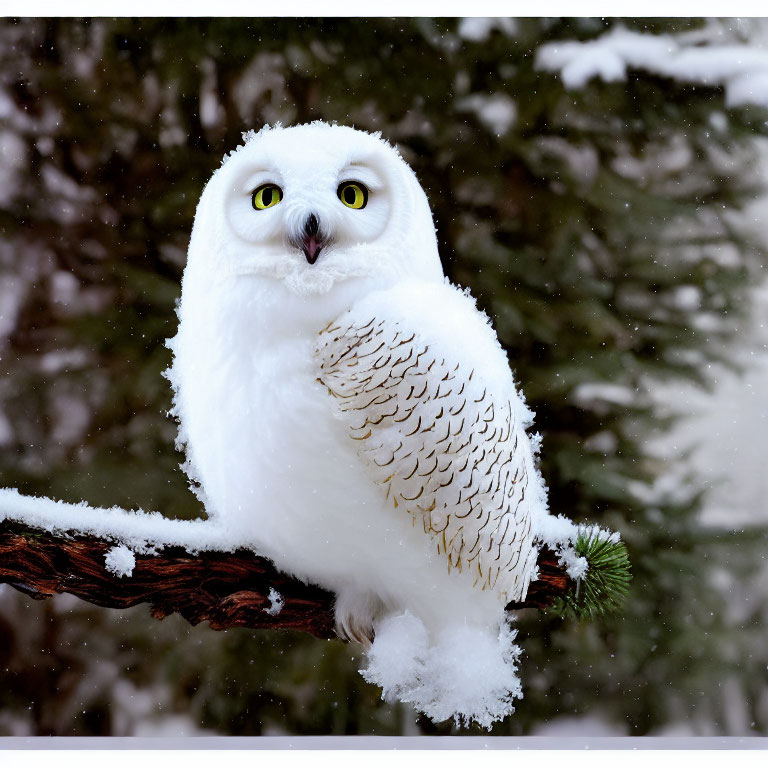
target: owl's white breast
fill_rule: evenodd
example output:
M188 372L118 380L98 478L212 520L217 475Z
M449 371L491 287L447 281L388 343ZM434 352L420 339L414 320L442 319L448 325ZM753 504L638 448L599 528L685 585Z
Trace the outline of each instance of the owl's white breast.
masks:
M313 349L319 330L353 303L356 293L366 291L365 285L324 297L322 312L308 305L312 297L297 298L274 283L240 278L235 282L211 287L194 302L183 302L180 329L172 344L175 356L171 379L177 389L176 401L193 473L205 488L206 506L217 523L233 531L244 546L251 547L273 560L281 569L335 590L354 581L379 595L411 593L429 572L421 597L425 602L448 574L421 531L417 530L408 516L395 515L385 504L385 491L366 476L345 425L339 419L327 389L318 381ZM194 306L195 312L184 313L185 306Z
M321 528L312 512L312 500L335 484L333 478L348 476L347 471L330 471L346 458L341 437L336 441L334 418L323 402L322 389L312 372L312 337L317 320L310 311L311 297L299 300L277 284L245 276L226 279L201 291L195 301L183 301L179 334L174 341L175 357L172 376L178 389L177 401L192 463L204 487L210 510L220 522L241 529L245 543L269 547L275 555L298 535L316 537Z

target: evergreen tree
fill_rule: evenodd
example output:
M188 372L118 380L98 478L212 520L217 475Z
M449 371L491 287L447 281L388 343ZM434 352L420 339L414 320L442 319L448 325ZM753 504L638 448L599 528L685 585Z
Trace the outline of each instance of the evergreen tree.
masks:
M174 308L195 206L207 178L245 130L278 120L288 123L322 119L379 131L399 147L426 189L434 214L446 274L471 290L491 317L543 434L542 471L550 490L551 511L620 531L629 548L635 578L622 615L581 623L555 613L519 616L525 698L494 734L528 734L558 716L598 713L631 736L652 733L684 719L699 731L768 733L766 609L754 601L766 530L734 532L701 526L702 485L693 476L685 488L658 489L664 469L647 444L671 424L653 394L657 381L685 379L704 384L712 362L726 362L766 253L732 223L732 214L758 194L753 139L766 134L766 112L755 108L726 109L721 88L687 84L634 70L623 82L592 81L577 91L567 91L558 76L535 67L536 51L549 40L591 40L620 22L594 19L500 20L487 26L455 20L243 19L61 20L0 21L0 353L6 375L0 380L0 485L66 500L155 510L181 518L202 514L177 467L168 383L160 376L171 360L163 340L176 332ZM109 613L64 598L42 606L4 590L0 598L0 733L104 734L133 729L125 698L150 692L148 711L185 712L195 727L237 735L454 732L450 724L436 727L384 702L358 675L357 649L298 635L190 628L180 620L152 621L144 608ZM648 34L694 30L702 21L621 21ZM737 723L726 713L730 695L745 703L747 716Z

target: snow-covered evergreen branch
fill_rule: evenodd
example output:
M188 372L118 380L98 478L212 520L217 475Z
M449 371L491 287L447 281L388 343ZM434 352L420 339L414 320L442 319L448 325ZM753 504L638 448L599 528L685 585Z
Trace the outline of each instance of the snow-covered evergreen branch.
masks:
M206 620L213 629L237 628L302 630L322 638L334 637L333 594L280 573L271 563L227 537L226 531L206 520L179 521L152 514L117 509L100 509L24 496L9 488L0 492L0 580L39 600L65 592L102 607L125 608L146 602L157 619L177 612L194 625ZM538 559L539 578L531 584L525 602L508 605L509 610L527 607L545 608L575 588L558 554L543 546Z

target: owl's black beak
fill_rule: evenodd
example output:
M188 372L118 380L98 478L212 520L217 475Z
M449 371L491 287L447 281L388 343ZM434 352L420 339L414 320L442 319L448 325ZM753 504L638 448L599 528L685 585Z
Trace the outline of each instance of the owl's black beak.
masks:
M305 221L304 226L302 245L303 252L309 264L314 264L319 256L324 244L322 237L319 231L319 222L317 218L314 214L310 214Z

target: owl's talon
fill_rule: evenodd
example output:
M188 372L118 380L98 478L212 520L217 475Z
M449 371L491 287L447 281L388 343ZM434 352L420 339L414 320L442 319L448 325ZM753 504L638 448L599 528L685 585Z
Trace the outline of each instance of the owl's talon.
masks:
M380 611L381 605L379 599L371 595L358 593L343 592L338 594L335 608L336 622L336 633L342 640L359 643L366 648L370 647L374 639L374 620Z

